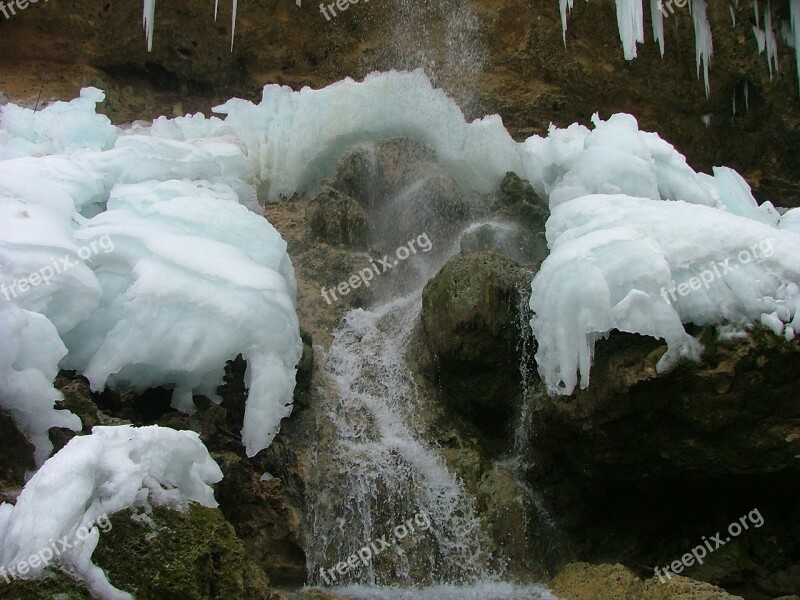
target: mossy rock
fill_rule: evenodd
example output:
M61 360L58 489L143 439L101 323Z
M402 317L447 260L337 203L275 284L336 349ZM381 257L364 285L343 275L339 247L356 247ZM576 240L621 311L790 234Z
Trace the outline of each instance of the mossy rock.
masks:
M369 231L366 215L358 201L332 188L326 188L309 204L307 216L312 238L323 241L335 246L343 246L351 248L366 248Z
M134 594L138 600L156 600L164 598L179 598L183 600L232 600L264 598L268 595L266 575L246 557L243 545L220 511L193 504L186 513L165 509L155 509L151 517L157 526L155 530L143 520L132 520L130 512L119 513L111 518L113 529L103 535L94 556L94 562L106 570L109 579L114 586Z
M0 600L48 600L52 598L60 600L88 600L93 598L81 581L77 581L68 575L57 571L51 576L43 579L26 581L18 580L7 583L0 578Z

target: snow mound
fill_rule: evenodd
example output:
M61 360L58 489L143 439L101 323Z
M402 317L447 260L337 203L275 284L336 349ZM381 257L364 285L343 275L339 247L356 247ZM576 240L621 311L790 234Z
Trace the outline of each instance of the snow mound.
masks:
M193 394L202 394L219 401L216 390L223 382L225 363L241 353L248 362L247 377L249 392L242 438L251 456L270 445L282 419L290 414L296 367L302 351L295 305L296 285L285 242L267 221L238 204L234 190L222 184L169 181L117 186L113 189L107 210L90 220L75 236L86 245L105 237L114 240L115 252L94 257L94 271L104 292L99 309L63 337L70 351L62 365L83 372L94 389L129 387L139 391L163 385L173 385L173 407L189 413L194 411Z
M618 195L589 195L556 205L546 227L551 253L534 279L530 304L534 314L531 324L538 343L537 364L550 393L572 394L580 376L580 387L587 388L595 343L614 329L666 340L669 350L657 365L660 373L670 369L679 358L698 359L702 350L700 343L686 332L682 323L748 325L759 321L791 340L800 326L800 238L796 234L716 208L682 202L669 202Z
M52 383L58 372L58 363L67 351L54 325L43 315L22 309L10 302L0 299L0 400L0 407L12 417L20 430L35 447L34 458L37 465L42 465L54 448L49 437L49 429L56 427L79 431L82 426L79 418L68 411L54 409L55 403L63 399L62 394L53 388Z
M10 103L0 108L0 160L25 156L36 156L84 150L104 150L110 148L117 136L117 130L106 116L95 113L95 105L103 101L106 95L99 89L89 87L81 90L80 97L68 102L56 102L39 112Z
M50 384L61 366L85 373L97 391L107 386L139 390L159 385L174 389L174 406L193 411L192 394L204 394L215 400L226 362L241 354L248 360L247 381L249 396L242 438L251 456L267 446L278 431L280 420L291 412L295 372L302 348L296 313L296 282L284 241L266 220L245 207L256 209L253 169L245 146L221 120L192 116L175 123L162 119L149 126L120 130L93 112L103 93L89 88L76 101L55 104L36 113L8 104L0 115L0 328L9 341L0 354L0 406L9 412L36 447L37 464L41 464L52 449L46 434L49 427L80 427L77 418L52 407L62 397ZM38 359L30 348L47 347Z
M421 69L411 72L374 73L357 83L349 78L318 90L304 88L297 92L286 86L269 85L264 88L261 104L233 98L213 111L227 116L224 124L234 130L247 147L259 178L270 182L269 196L271 200L311 191L321 177L333 173L336 160L345 149L358 142L404 135L431 147L453 176L467 187L487 192L492 190L509 169L523 174L523 148L510 137L498 115L488 116L468 124L457 104L432 85Z
M95 427L91 435L75 437L60 451L46 462L27 484L19 496L16 505L3 504L0 508L0 565L11 571L23 562L30 566L29 578L40 576L48 564L30 558L49 555L75 572L93 593L107 600L128 600L133 597L112 587L102 570L90 562L101 533L95 525L104 517L134 507L162 506L181 510L191 501L210 507L217 507L211 485L222 480L222 473L196 433L152 426L143 428L123 427Z

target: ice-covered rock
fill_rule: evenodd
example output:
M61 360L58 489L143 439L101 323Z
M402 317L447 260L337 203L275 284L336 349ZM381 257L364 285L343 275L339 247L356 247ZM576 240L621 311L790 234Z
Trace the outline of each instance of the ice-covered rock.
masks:
M53 380L59 366L81 370L99 390L108 384L139 390L161 385L174 388L174 406L192 411L194 393L215 397L227 361L242 353L248 361L247 381L250 392L242 438L251 455L266 447L277 432L281 418L290 414L295 371L301 347L295 307L296 283L284 240L263 218L244 207L256 208L253 169L244 145L221 120L198 116L121 131L93 111L103 96L101 91L87 88L76 101L55 104L35 113L9 104L0 117L0 301L0 325L10 338L2 362L0 402L36 446L39 464L49 455L48 427L80 427L76 418L52 408L61 395L45 383ZM29 355L16 348L45 343L51 350L29 366ZM66 358L63 339L70 351Z
M285 242L267 221L238 204L234 190L222 184L169 181L117 186L113 191L106 211L91 219L75 236L86 245L106 236L114 240L115 252L94 258L94 271L104 291L99 309L64 336L70 352L61 364L84 373L94 389L129 387L139 391L158 386L174 386L173 407L189 412L194 411L193 394L202 394L217 400L216 388L223 383L224 364L241 353L248 362L247 378L249 391L243 434L248 453L253 455L268 445L278 430L281 418L290 415L296 365L302 349L295 306L296 285Z
M800 237L765 223L706 206L617 195L588 195L556 206L546 229L551 253L532 283L531 307L535 314L531 322L538 343L537 364L551 393L571 394L580 377L581 388L588 385L594 344L614 329L665 339L669 349L658 365L661 372L668 369L681 357L697 359L702 349L698 341L687 333L682 323L747 325L767 320L777 333L792 339L800 324Z
M129 508L155 506L184 509L190 501L209 507L217 506L211 484L219 482L223 475L196 433L152 426L140 428L124 427L96 427L91 435L75 437L60 451L45 463L26 485L14 505L0 504L0 565L17 577L36 578L51 564L57 562L69 567L86 582L90 591L106 600L130 600L131 596L113 587L101 569L92 563L91 558L99 540L100 529L109 515Z

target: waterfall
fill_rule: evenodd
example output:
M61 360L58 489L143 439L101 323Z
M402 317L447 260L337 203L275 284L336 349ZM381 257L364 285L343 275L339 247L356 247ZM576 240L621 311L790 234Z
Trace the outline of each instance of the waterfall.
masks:
M375 306L350 310L335 331L329 349L317 348L322 376L315 411L317 433L307 480L306 551L309 585L322 585L351 598L405 598L413 588L413 598L551 598L540 586L520 586L507 583L503 565L478 513L476 498L447 463L445 451L435 443L434 419L440 407L430 391L417 384L408 359L422 308L422 287L457 250L462 232L482 213L478 199L457 190L446 171L420 151L412 149L400 171L414 173L388 186L376 181L375 148L361 143L353 152L362 168L361 180L370 182L371 191L364 196L369 207L372 245L388 254L410 236L429 231L434 247L430 253L418 254L374 283ZM389 144L394 150L407 144Z

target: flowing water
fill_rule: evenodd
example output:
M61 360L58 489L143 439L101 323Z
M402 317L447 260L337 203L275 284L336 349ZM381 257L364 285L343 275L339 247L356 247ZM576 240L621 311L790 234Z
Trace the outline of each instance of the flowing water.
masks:
M543 587L509 584L502 558L489 549L497 547L478 515L476 499L449 466L431 431L429 398L417 388L406 358L421 311L423 286L458 249L458 240L465 229L486 214L480 199L453 189L450 177L437 163L414 160L399 166L415 174L390 190L379 180L375 147L361 143L351 164L361 164L360 197L369 205L372 246L387 254L420 234L429 234L435 248L431 253L417 254L373 283L376 306L350 311L336 331L328 350L318 349L324 382L315 411L319 435L312 458L306 545L309 585L322 585L353 599L553 599ZM432 80L456 99L467 114L481 114L474 83L483 71L485 60L473 5L461 0L399 0L393 4L393 19L387 24L391 57L385 68L423 68ZM532 393L528 394L517 423L515 455L523 455L531 412ZM533 340L525 338L523 350L530 352Z
M489 539L476 510L476 501L456 474L449 469L441 449L431 439L428 407L407 365L407 352L421 312L423 286L456 251L460 234L471 222L469 209L428 211L421 209L442 202L440 178L433 167L414 169L418 176L376 203L372 221L373 243L387 252L390 245L411 237L424 227L437 233L431 237L437 248L429 253L420 253L396 268L396 275L372 283L382 287L376 307L351 310L335 332L329 348L319 352L326 388L320 395L316 411L318 438L312 466L313 478L308 484L309 502L306 549L309 584L336 588L337 592L353 598L551 598L539 586L517 586L504 581L503 560L486 549L497 546ZM340 565L353 556L353 565Z

